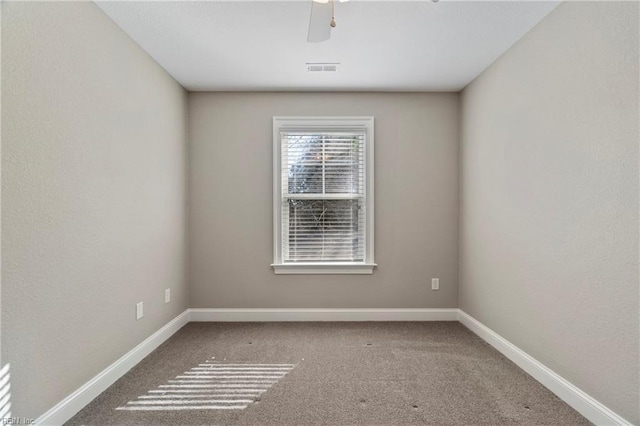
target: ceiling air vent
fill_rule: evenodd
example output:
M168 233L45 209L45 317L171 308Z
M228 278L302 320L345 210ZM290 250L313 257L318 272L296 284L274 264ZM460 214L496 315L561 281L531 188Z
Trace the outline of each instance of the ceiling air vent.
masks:
M323 72L336 72L340 63L306 63L308 72L312 73Z

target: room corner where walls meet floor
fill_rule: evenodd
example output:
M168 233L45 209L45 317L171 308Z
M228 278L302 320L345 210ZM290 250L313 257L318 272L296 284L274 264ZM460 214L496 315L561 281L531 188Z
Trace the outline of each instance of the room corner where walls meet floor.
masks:
M435 322L439 321L459 322L502 354L594 424L603 425L632 425L600 403L481 323L461 310L455 308L447 309L217 309L188 309L79 389L35 421L38 425L61 425L69 420L183 327L192 322L233 323L310 322L366 322L373 325L377 322Z

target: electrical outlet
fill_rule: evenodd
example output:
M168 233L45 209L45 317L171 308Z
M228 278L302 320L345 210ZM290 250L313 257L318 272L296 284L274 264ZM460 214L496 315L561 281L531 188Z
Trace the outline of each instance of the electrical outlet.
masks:
M143 302L140 302L136 304L136 320L140 320L143 316Z
M439 278L432 278L431 285L431 289L434 290L439 290Z
M165 303L169 303L171 299L170 290L170 288L166 288L168 289L165 289Z

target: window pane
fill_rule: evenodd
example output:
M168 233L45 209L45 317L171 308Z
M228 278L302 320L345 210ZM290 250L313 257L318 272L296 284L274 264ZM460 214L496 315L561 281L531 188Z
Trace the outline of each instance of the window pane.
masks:
M288 206L288 234L287 249L285 253L285 260L290 261L364 261L364 231L362 223L364 209L361 200L356 199L340 200L302 200L297 199L285 201Z
M325 193L342 193L359 194L363 185L363 180L361 162L362 158L361 147L359 137L355 136L335 136L330 140L325 142L324 170L325 178Z
M323 144L322 137L318 135L288 135L283 141L286 145L286 157L287 161L283 166L283 171L287 170L287 187L289 193L323 193Z
M363 194L364 184L364 154L363 150L364 134L297 134L287 133L282 135L282 155L283 167L282 186L285 193L294 194Z

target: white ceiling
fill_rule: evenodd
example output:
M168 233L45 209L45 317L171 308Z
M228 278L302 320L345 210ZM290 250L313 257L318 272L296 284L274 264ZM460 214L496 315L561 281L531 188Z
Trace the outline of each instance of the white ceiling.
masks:
M559 3L554 1L523 2L519 1L460 1L442 0L436 4L429 0L411 1L351 1L347 3L336 3L336 26L329 41L318 43L307 43L306 38L312 0L288 1L237 1L187 1L97 2L98 6L105 12L183 86L191 91L250 90L426 91L459 91L509 48ZM306 62L340 62L339 70L334 73L308 73Z

